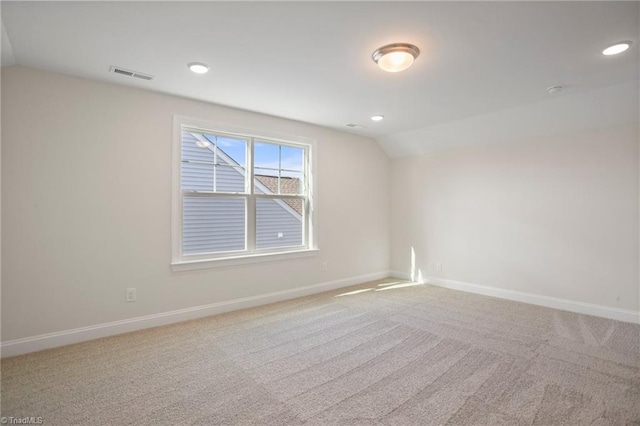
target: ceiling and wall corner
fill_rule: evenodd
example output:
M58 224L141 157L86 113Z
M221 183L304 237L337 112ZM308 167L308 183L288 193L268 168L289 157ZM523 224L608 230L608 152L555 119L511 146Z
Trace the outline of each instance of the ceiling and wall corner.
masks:
M417 147L405 139L411 135L421 136L439 135L443 126L516 108L549 100L548 87L562 84L564 91L554 96L560 98L638 80L638 2L588 2L122 2L1 2L2 14L18 65L151 90L319 125L375 138L391 157L416 154L443 143L436 140ZM412 67L398 74L381 71L370 56L380 46L398 42L415 44L421 52ZM137 81L107 72L112 64L156 76L154 82ZM619 40L636 40L631 49L620 56L604 57L601 52L605 47ZM211 67L207 74L197 76L188 70L186 64L199 61ZM375 114L385 115L385 120L374 123L368 118ZM348 122L361 127L346 127Z

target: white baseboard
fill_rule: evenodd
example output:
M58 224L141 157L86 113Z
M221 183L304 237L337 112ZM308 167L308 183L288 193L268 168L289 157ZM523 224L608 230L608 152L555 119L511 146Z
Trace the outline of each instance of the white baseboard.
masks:
M380 272L353 277L297 288L204 305L106 323L7 341L0 344L0 352L2 357L8 357L95 339L158 326L165 325L266 304L287 300L384 278L390 275L389 271Z
M422 280L428 284L451 289L499 298L531 304L552 308L583 314L601 317L631 323L640 324L640 312L593 304L546 296L469 283L447 279L432 277L426 277ZM402 279L411 280L410 274L398 271L391 271L391 276L397 278Z

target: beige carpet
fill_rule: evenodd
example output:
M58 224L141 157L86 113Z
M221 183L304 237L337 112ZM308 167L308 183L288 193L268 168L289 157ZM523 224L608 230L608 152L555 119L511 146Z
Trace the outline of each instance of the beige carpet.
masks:
M383 280L337 291L233 313L10 358L2 361L2 416L42 416L44 424L121 425L249 425L437 425L448 424L471 425L617 425L640 424L640 326L433 287Z

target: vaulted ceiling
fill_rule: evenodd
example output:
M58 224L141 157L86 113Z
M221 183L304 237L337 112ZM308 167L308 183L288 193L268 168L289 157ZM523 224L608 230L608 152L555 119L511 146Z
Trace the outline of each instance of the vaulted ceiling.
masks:
M16 64L192 98L353 132L378 139L392 156L407 154L394 149L394 142L402 143L402 135L420 134L431 128L546 100L548 86L563 85L565 89L559 96L569 96L638 79L639 6L638 2L10 2L2 1L2 66ZM411 69L397 74L382 72L370 58L374 49L391 42L408 42L417 45L422 52ZM600 53L605 46L622 39L635 41L631 50L622 55L607 58ZM154 75L150 82L108 72L111 65ZM199 76L187 70L187 62L208 63L211 72ZM369 116L382 113L384 121L372 122ZM362 125L362 129L349 129L347 123Z

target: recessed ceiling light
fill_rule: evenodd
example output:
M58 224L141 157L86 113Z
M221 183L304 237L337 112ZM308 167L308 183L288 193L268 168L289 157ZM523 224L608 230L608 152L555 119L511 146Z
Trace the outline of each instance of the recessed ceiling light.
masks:
M371 117L371 120L374 121L380 121L384 119L384 116L382 115L375 115Z
M410 67L421 51L415 45L404 43L395 43L380 47L372 55L373 62L376 62L381 69L388 72L399 72L405 70Z
M623 42L618 42L610 46L603 50L603 55L615 55L623 52L629 49L632 43L631 41L621 41Z
M188 64L188 68L193 72L198 74L202 74L207 73L209 69L208 65L201 63L194 62Z

